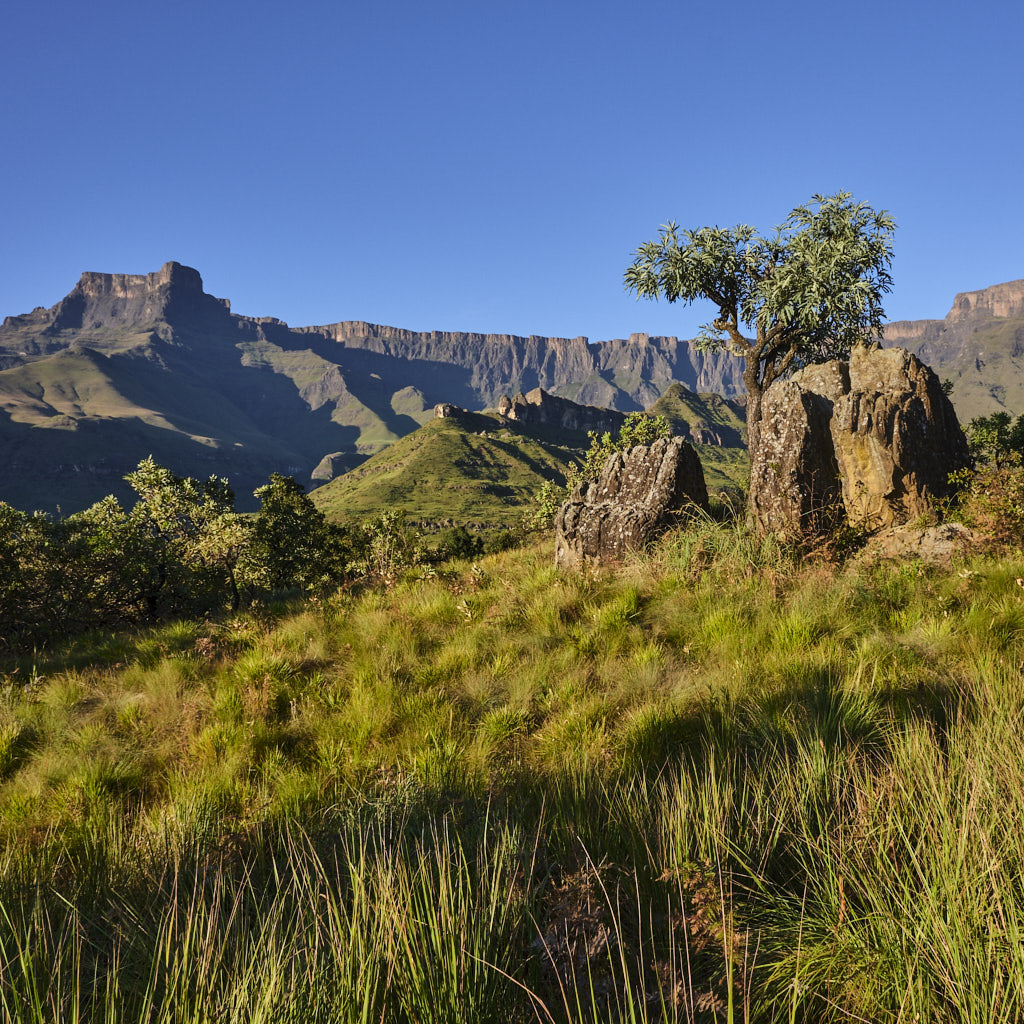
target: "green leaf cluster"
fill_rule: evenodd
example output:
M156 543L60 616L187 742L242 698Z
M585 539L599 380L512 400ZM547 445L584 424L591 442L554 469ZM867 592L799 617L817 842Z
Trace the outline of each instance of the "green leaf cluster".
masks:
M969 448L976 461L981 464L990 464L999 469L1012 462L1019 462L1024 456L1024 414L1013 420L1009 413L1000 411L985 417L976 417L971 420L966 432Z
M708 227L682 232L673 221L662 227L658 239L640 246L625 273L625 286L640 297L686 302L708 299L718 307L718 316L703 327L697 342L706 350L728 349L745 356L751 343L740 331L754 333L763 346L760 357L769 361L768 372L800 356L805 360L880 334L884 314L880 296L891 289L891 239L896 223L887 213L854 201L850 193L840 192L833 196L814 195L810 204L796 207L771 236L763 237L747 224L730 229Z
M628 415L617 433L606 432L599 434L594 431L587 432L590 443L583 462L571 466L567 478L566 491L571 492L578 483L597 480L610 455L639 446L646 446L661 438L672 437L672 430L664 415L651 416L644 413L635 412Z
M211 476L206 482L176 475L149 457L125 478L139 496L132 509L124 509L114 497L107 497L79 514L55 519L41 513L28 514L0 502L0 648L21 649L76 635L89 629L110 628L173 617L203 615L222 607L235 609L262 594L284 590L314 591L337 585L350 576L354 534L328 522L296 481L276 474L255 492L262 506L253 516L234 512L234 494L226 479Z
M796 207L773 233L762 236L750 225L681 230L674 221L662 226L658 237L639 246L625 274L625 288L644 298L665 298L670 302L711 301L718 314L702 328L696 344L704 351L727 351L745 360L744 383L748 393L748 430L752 455L760 442L760 395L773 381L808 363L847 356L852 345L881 335L884 313L880 297L891 289L892 238L896 223L886 211L877 211L842 191L830 196L814 195L809 204Z

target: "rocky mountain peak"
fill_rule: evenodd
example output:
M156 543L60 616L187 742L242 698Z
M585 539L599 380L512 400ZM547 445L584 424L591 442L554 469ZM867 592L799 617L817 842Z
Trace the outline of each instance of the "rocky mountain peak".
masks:
M578 433L611 431L620 429L625 420L625 414L615 410L579 404L568 399L550 394L538 386L525 394L520 393L513 398L503 395L498 404L499 416L519 423Z
M956 295L952 308L945 318L947 325L967 319L999 317L1003 318L1024 316L1024 280L1015 280L976 291L963 292Z
M143 293L154 292L162 288L172 288L178 292L199 294L203 293L203 283L199 271L170 260L157 271L147 274L124 274L86 271L81 276L75 290L86 296L93 298L112 295L122 298L127 298Z
M70 330L100 330L111 327L149 326L160 320L183 320L188 322L226 314L230 308L228 300L217 299L204 293L201 275L197 270L169 260L159 271L147 274L117 274L87 271L82 274L76 287L52 309L52 322L49 329L53 333Z

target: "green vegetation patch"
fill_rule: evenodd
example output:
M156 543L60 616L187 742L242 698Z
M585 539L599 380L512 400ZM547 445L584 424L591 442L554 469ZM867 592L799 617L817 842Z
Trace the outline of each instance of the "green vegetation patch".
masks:
M434 419L353 470L310 492L314 503L333 521L370 516L384 509L404 510L411 522L431 524L470 524L490 529L515 526L545 480L563 482L571 463L580 456L579 449L523 435L495 416L477 414L471 430L453 418Z
M705 521L668 536L654 552L614 571L558 574L547 543L467 562L416 568L384 585L207 621L185 621L5 664L0 704L0 1001L8 1020L254 1019L304 1021L365 1020L606 1021L775 1021L1018 1019L1024 1011L1024 861L1017 827L1024 813L1024 753L1019 726L1024 678L1024 561L981 555L947 570L895 564L809 562L738 527Z

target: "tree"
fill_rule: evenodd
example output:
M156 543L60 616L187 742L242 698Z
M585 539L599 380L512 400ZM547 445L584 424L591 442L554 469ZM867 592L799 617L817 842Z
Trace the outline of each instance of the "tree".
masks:
M302 486L291 477L272 473L268 483L256 489L254 494L261 502L260 510L252 519L251 541L243 559L242 570L247 582L258 589L273 591L301 588L310 591L338 584L344 576L343 556L347 550L343 530L329 523Z
M235 569L245 542L246 526L234 510L234 493L226 479L213 476L202 482L190 477L179 477L149 456L124 478L140 497L128 516L140 553L137 580L140 601L148 618L155 619L164 611L181 612L193 607L197 609L215 606L226 588L229 592L233 609L239 602Z
M1019 463L1024 454L1024 415L1020 415L1014 422L1008 412L996 412L987 417L976 417L972 419L966 431L969 447L972 455L978 463L991 463L998 469L1011 462Z
M776 380L807 363L848 356L852 345L880 335L884 313L880 298L891 289L890 267L895 223L888 213L854 201L847 191L830 196L814 195L809 205L796 207L770 237L759 236L754 228L743 224L729 230L711 226L682 232L673 221L661 228L659 237L640 246L625 273L626 288L641 297L688 303L707 298L718 308L718 315L702 328L695 342L699 351L726 351L746 360L743 378L747 393L748 443L752 457L760 446L762 393Z

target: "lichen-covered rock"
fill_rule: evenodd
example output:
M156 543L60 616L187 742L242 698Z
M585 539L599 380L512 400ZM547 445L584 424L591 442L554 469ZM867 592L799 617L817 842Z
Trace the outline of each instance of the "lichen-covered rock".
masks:
M910 521L932 509L935 499L949 494L949 473L971 465L967 443L950 402L933 371L907 351L856 348L850 356L850 392L836 400L831 425L833 443L843 485L843 499L849 521L874 527L890 526Z
M876 529L904 523L932 509L935 499L949 493L948 474L971 464L968 447L952 406L931 369L905 350L855 347L849 362L834 361L805 368L788 381L774 383L763 396L761 446L751 462L751 504L756 524L762 532L807 536L820 533L842 520Z
M555 519L555 560L559 568L572 568L587 562L599 564L619 560L629 552L646 546L671 525L679 511L689 506L708 509L708 497L701 464L692 447L680 438L670 438L616 453L608 458L597 481L577 485L569 501L562 505Z
M555 553L556 565L563 569L573 569L585 563L598 564L621 560L629 551L640 550L665 530L665 515L642 505L624 505L613 502L604 502L597 505L571 501L563 505L556 517L556 536Z
M832 403L814 391L805 389L798 379L775 383L762 398L761 444L752 460L750 487L752 512L759 530L790 536L816 535L828 530L842 519L842 492L837 464L831 442L830 424Z
M693 448L681 438L662 438L647 446L636 446L628 450L614 453L606 460L597 481L578 485L576 491L585 502L592 504L609 501L623 504L640 504L659 510L677 510L688 504L695 504L707 510L708 498L701 463Z

